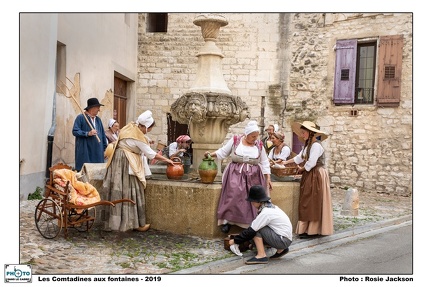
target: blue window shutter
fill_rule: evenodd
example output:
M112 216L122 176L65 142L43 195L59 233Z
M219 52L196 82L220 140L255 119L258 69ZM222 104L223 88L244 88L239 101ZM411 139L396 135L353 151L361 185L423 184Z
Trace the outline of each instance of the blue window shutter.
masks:
M355 39L353 40L341 40L337 41L336 46L336 62L335 67L334 90L334 97L333 99L335 104L354 104L355 87L356 67L357 44L357 40Z

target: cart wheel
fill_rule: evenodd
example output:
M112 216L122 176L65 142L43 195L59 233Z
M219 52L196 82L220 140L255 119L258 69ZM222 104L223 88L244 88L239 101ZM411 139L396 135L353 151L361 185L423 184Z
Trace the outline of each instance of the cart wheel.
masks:
M95 221L96 217L96 209L97 208L93 207L92 208L86 209L81 213L76 213L75 209L74 211L71 210L69 216L69 221L72 226L77 230L80 232L84 232L89 230L93 225ZM77 224L73 224L73 222L76 222L81 220L85 221Z
M51 199L42 199L36 207L35 214L35 223L37 228L39 232L44 238L48 239L52 239L56 237L60 232L62 228L63 219L62 216L61 209L57 203Z

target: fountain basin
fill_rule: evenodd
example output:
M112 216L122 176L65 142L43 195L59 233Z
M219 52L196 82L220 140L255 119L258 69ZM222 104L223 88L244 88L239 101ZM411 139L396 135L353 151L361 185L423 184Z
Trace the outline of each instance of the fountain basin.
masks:
M217 225L216 213L222 185L221 183L206 184L197 182L154 180L148 180L145 193L146 205L146 214L148 223L150 223L152 228L180 234L210 238L221 238L225 236ZM294 229L298 220L299 182L274 182L271 194L272 202L281 208L290 218ZM241 228L232 228L230 232L235 233L239 232Z
M222 238L227 235L222 233L217 225L216 213L222 185L221 181L216 181L211 184L205 184L200 182L196 172L191 172L179 180L169 180L164 173L153 173L152 179L148 179L145 194L147 223L151 223L151 228L158 230L179 234L209 238ZM297 225L298 219L298 208L300 184L297 180L287 182L273 182L273 189L271 193L272 202L283 210L290 218L293 228ZM102 188L103 179L105 172L105 164L85 164L83 168L83 178L97 188L102 199L107 199L108 195L104 193ZM97 208L96 220L95 224L100 224L104 216L102 208ZM241 228L233 227L230 232L235 233L239 232ZM163 170L164 166L157 167L160 172Z

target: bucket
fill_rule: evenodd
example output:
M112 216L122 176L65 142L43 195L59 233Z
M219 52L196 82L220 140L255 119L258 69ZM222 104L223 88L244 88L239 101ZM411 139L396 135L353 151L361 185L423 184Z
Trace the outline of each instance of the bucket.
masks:
M185 152L182 158L182 160L184 171L185 174L189 173L191 164L191 158L190 154L186 153Z

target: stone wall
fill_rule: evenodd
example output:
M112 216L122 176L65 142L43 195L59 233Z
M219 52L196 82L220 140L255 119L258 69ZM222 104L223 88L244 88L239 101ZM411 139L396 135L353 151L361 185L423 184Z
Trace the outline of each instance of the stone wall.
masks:
M332 186L350 186L366 192L380 192L407 196L412 193L412 13L395 14L389 13L360 14L355 13L238 13L234 14L222 14L228 19L228 25L221 28L217 44L225 57L222 61L222 70L227 84L233 95L240 96L249 106L252 119L258 120L263 128L271 123L278 123L286 135L286 143L292 145L292 135L290 126L293 121L313 120L331 135L324 143ZM192 86L197 68L196 54L203 44L200 28L192 23L197 14L175 13L169 15L167 33L146 33L146 14L139 14L138 80L136 94L137 114L151 107L159 124L151 131L155 140L166 141L167 126L166 117L172 103ZM375 105L335 106L332 101L335 58L334 47L338 39L366 38L378 39L381 35L404 35L401 102L398 108L379 108ZM243 131L244 122L231 127L227 137ZM350 115L353 108L359 111L355 117Z
M295 14L290 27L292 34L290 52L292 59L302 59L292 63L289 76L290 87L289 104L292 108L294 120L313 119L326 131L332 134L331 138L325 142L328 158L328 164L332 185L351 186L364 190L402 195L406 196L412 194L412 15L408 13L402 14L324 14ZM337 39L370 38L398 34L402 34L404 38L402 77L402 90L400 106L396 108L384 108L373 105L338 106L332 104L335 55L333 48ZM357 116L351 116L351 109L357 109Z

